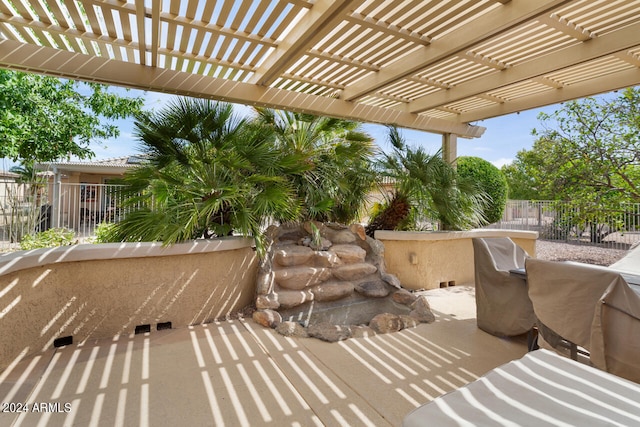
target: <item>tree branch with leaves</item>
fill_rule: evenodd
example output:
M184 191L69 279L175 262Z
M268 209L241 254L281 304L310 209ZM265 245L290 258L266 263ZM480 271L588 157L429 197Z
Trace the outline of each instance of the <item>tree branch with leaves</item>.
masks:
M91 158L94 154L89 145L93 142L119 136L119 130L111 121L139 114L143 105L143 99L139 97L124 97L117 94L104 85L93 83L84 84L78 82L16 71L0 70L0 156L25 164L54 161L63 157L74 156L82 159Z

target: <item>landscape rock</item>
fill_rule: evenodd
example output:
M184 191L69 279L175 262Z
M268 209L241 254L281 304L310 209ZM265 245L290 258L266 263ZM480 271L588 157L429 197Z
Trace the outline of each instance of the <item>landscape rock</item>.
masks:
M351 331L352 338L364 338L371 337L376 335L376 333L371 327L364 325L357 325L359 326L354 326L350 327Z
M418 296L412 293L405 289L400 289L392 293L392 298L394 302L405 305L409 306L415 302L418 298Z
M368 297L375 298L381 298L385 297L389 295L390 291L386 284L381 280L377 280L373 281L369 281L361 283L355 286L355 290L361 294Z
M258 295L256 299L256 303L255 304L257 309L268 309L275 310L280 307L280 303L278 301L278 296L273 294L269 294L267 295Z
M381 331L388 332L415 326L421 320L427 322L429 313L424 306L409 307L415 302L415 297L407 291L400 293L395 288L401 289L400 281L394 276L385 272L383 243L367 237L364 227L360 224L345 225L336 223L309 222L301 223L285 223L278 227L269 226L265 245L266 253L259 265L256 286L256 295L253 306L257 311L253 314L256 322L266 327L277 328L282 335L300 337L308 335L327 341L333 342L353 337L370 337ZM373 317L384 312L388 314L377 319L371 328L367 325ZM411 313L417 317L399 316Z
M402 286L400 280L394 275L387 273L382 273L381 271L381 277L385 282L393 287L398 289L402 289Z
M282 266L297 266L306 264L311 259L315 252L310 248L306 246L291 245L287 245L276 250L274 256L275 262Z
M298 229L294 230L283 231L278 238L280 245L287 244L296 244L301 239L305 237L304 233Z
M327 237L334 245L339 244L347 244L352 243L356 241L356 237L350 230L334 231L332 230L327 232Z
M299 245L305 246L309 247L314 250L328 250L332 245L331 241L323 237L317 241L316 239L309 237L304 237L299 241Z
M292 290L301 290L317 284L330 278L332 274L330 269L319 267L314 267L300 266L279 270L275 270L275 279L276 283L284 288Z
M346 326L339 325L335 325L328 323L321 323L314 325L310 325L307 329L309 336L313 337L329 342L335 342L348 339L352 336L350 327Z
M371 264L365 263L360 263L356 264L347 264L336 268L332 270L334 277L343 280L352 281L363 278L376 272L377 268Z
M314 286L311 290L314 296L315 301L322 302L338 300L352 294L354 291L354 287L353 283L344 281L330 281Z
M277 295L280 308L290 308L298 306L310 301L314 300L314 295L309 290L293 291L286 291L280 290Z
M274 271L261 271L258 275L256 287L256 293L259 295L265 295L270 293L273 291L274 281Z
M332 268L343 264L343 262L337 255L337 254L331 251L314 251L313 264L318 267L323 267Z
M366 237L367 237L364 226L360 224L352 224L349 228L349 230L361 240L366 242Z
M258 310L253 313L252 317L255 322L265 327L271 328L275 328L279 324L282 322L282 317L278 312L271 310Z
M277 325L275 329L278 333L284 336L291 337L300 338L304 338L308 337L308 333L306 328L296 322L289 321L285 321Z
M304 230L307 234L312 235L315 233L314 226L321 236L325 236L326 234L325 230L327 226L323 223L318 221L307 221L302 224L303 231Z
M423 307L430 310L430 305L426 296L424 295L418 295L416 299L411 305L412 310L422 306Z
M369 327L377 333L381 333L381 334L400 331L403 327L403 323L400 316L394 314L388 313L383 313L377 315L370 320Z
M411 328L418 326L421 322L417 319L416 318L409 315L399 315L400 320L402 324L402 329L406 329Z
M431 310L427 298L423 295L418 298L411 306L412 310L409 314L409 316L413 317L422 323L433 323L435 320L435 315Z
M366 241L371 249L373 255L379 258L384 258L384 244L380 241L367 236Z
M334 253L345 263L361 263L365 261L366 255L366 250L356 245L341 244L339 245L334 245L329 251Z

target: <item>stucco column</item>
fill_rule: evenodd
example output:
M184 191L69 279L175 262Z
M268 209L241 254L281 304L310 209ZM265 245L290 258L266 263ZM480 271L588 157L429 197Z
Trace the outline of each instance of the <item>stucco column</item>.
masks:
M448 133L450 134L442 134L442 155L444 160L450 164L455 167L456 166L457 150L457 135Z

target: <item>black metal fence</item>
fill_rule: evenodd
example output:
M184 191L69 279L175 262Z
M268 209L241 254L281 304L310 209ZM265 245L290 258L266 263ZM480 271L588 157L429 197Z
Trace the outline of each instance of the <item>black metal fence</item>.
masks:
M508 200L502 220L487 227L492 228L538 231L542 239L581 244L587 244L620 249L626 249L640 240L640 203L622 203L616 209L602 210L580 208L569 203L554 201L542 201Z

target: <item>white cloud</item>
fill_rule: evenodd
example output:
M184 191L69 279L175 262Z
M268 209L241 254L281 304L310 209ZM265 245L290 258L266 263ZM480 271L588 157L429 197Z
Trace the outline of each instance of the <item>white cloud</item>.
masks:
M500 168L505 165L511 164L514 160L513 158L500 158L489 162L491 162L494 166Z

